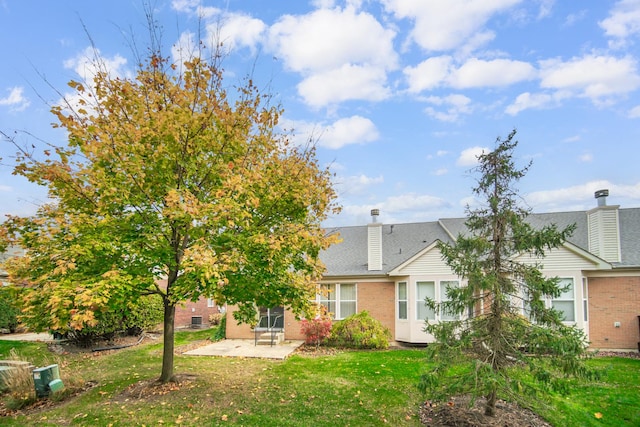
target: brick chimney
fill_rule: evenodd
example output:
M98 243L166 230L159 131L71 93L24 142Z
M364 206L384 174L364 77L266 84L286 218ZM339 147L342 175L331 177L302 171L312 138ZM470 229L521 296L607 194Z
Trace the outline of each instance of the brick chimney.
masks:
M379 214L379 209L372 209L371 212L372 222L368 226L368 269L370 271L377 271L382 270L382 224L377 221Z

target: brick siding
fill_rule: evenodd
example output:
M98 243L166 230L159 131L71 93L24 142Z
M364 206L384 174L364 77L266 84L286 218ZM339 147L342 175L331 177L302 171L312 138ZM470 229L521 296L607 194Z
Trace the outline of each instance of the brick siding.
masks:
M640 338L638 315L640 317L640 277L622 277L590 278L588 283L589 335L592 348L613 349L637 349ZM620 322L620 327L615 327L614 322Z
M192 316L202 316L202 323L203 327L210 327L209 317L211 314L220 313L220 308L214 304L214 307L208 307L208 302L206 298L202 298L195 302L188 302L180 304L176 307L175 322L175 328L181 328L190 327L192 323Z
M361 282L357 284L357 308L358 312L366 310L375 318L390 330L393 336L395 332L394 320L395 316L394 302L395 294L394 282ZM245 324L239 325L233 318L232 313L236 310L236 306L229 306L227 310L227 325L226 334L227 338L236 339L254 339L254 334L250 327ZM285 310L285 339L302 340L305 338L300 329L300 322L296 320L294 314L288 310Z

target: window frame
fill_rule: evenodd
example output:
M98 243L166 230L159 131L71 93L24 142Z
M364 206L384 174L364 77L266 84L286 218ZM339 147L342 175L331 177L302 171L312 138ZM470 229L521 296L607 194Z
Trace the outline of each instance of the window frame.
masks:
M420 285L433 285L433 299L437 301L436 296L436 280L416 280L415 284L416 306L415 320L420 321L436 321L436 311L426 306L424 300L429 297L428 292L424 297L420 297ZM423 311L426 317L420 318Z
M438 283L440 295L439 296L439 303L445 302L450 300L446 294L446 286L451 287L450 284L455 282L455 287L460 287L460 280L439 280ZM443 310L441 306L438 314L437 312L438 320L441 321L455 321L460 319L460 314L455 315L451 315L447 314L446 317L442 312ZM443 288L443 284L447 284L444 286Z
M409 316L409 310L408 312L409 304L409 289L407 281L398 281L396 288L396 320L408 320ZM404 298L401 298L400 289L401 285L404 286ZM404 317L401 317L401 311L402 313L401 307L402 303L404 306Z
M554 304L554 302L563 303L571 302L572 312L572 319L568 321L566 315L563 317L562 322L571 324L576 323L576 317L577 313L576 306L576 282L574 277L559 277L559 286L563 288L566 284L562 285L562 281L567 280L571 280L571 291L572 295L570 299L565 297L565 291L557 298L547 298L548 306L564 314L566 313L565 310L558 309Z
M342 320L347 317L358 312L358 305L357 301L358 289L357 283L353 282L347 283L330 283L320 284L323 289L328 290L328 294L318 293L316 296L316 303L323 305L327 308L327 311L333 320ZM342 294L342 287L353 286L353 299L343 299ZM348 314L345 316L343 312L344 311L342 306L347 303L353 303L353 313ZM330 309L332 304L335 308L333 311Z
M459 320L464 316L463 314L451 315L444 315L441 313L442 309L438 310L433 310L425 306L424 299L419 296L420 295L419 288L421 284L431 284L433 287L433 298L438 304L449 300L446 294L446 286L450 287L453 282L457 288L463 286L463 281L458 277L454 278L419 280L415 280L415 293L416 307L415 320L420 321L440 322L443 321L454 321ZM426 312L427 318L425 319L421 318L421 311Z

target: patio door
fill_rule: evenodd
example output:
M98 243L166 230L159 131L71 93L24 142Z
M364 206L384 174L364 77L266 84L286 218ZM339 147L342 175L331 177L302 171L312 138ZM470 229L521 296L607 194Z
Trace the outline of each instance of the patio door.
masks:
M269 308L267 307L259 307L259 321L257 329L262 330L268 330L272 328L277 329L284 330L284 308L281 306Z

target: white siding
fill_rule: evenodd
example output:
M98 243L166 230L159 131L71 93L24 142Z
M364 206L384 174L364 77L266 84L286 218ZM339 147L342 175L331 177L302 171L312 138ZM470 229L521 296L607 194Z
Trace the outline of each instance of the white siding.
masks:
M376 224L369 224L368 229L368 271L375 271L382 270L382 224L374 223Z
M589 251L598 256L610 262L620 262L620 248L619 225L618 210L616 206L598 208L588 212L588 223Z
M563 246L550 250L544 258L536 258L527 254L520 256L516 258L518 261L530 264L537 262L543 265L542 270L546 271L567 270L576 271L598 269L597 265Z
M421 255L399 270L400 274L421 275L434 275L438 274L443 275L452 275L453 273L449 266L442 260L441 252L436 248L434 248Z

